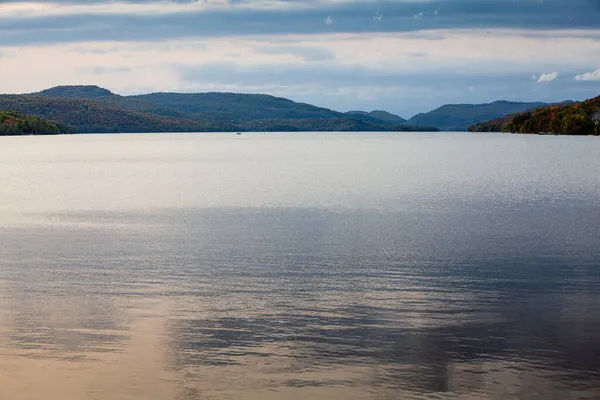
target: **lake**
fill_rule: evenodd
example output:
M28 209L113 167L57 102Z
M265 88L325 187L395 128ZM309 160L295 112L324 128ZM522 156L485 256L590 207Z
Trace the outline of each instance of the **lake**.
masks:
M179 134L0 137L0 398L16 400L352 399L599 399L600 391L600 138L454 133L253 133L249 134Z

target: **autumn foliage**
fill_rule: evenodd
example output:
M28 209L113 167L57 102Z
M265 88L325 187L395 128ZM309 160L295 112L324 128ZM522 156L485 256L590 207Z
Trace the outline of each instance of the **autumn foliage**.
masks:
M75 133L74 129L65 125L52 121L34 116L27 115L12 111L0 111L0 135L41 135L58 134Z
M471 126L469 130L475 132L495 131L500 132L523 133L543 133L567 135L600 135L600 96L588 100L570 105L556 105L538 108L519 113L513 114L506 117L493 120Z

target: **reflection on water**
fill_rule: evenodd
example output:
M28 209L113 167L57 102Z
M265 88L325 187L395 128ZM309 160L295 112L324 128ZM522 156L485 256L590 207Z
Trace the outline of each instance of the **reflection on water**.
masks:
M154 398L276 398L282 396L376 398L443 396L530 398L534 392L544 398L595 397L600 380L600 295L599 251L586 236L571 238L580 251L570 253L558 250L565 239L541 232L534 250L520 236L504 238L501 250L493 243L483 246L492 215L467 217L466 225L480 219L482 232L458 232L451 247L427 226L405 213L356 212L332 213L310 210L237 210L179 210L145 215L119 215L135 227L145 218L148 229L85 229L15 228L2 231L2 367L11 373L0 378L7 397L28 375L49 375L57 396L94 398L94 392ZM22 398L36 397L36 385L21 390ZM523 219L523 227L536 221ZM53 217L69 221L69 215Z
M282 398L373 399L598 399L600 395L600 231L597 225L599 210L593 187L581 184L581 191L552 191L550 186L541 187L542 198L494 197L483 182L473 182L474 186L456 190L463 195L406 198L389 207L367 206L343 209L298 201L296 207L189 206L132 210L114 206L97 209L52 206L10 212L22 223L12 223L0 229L0 398L12 399L278 399ZM0 173L16 196L28 197L9 175ZM383 167L396 161L372 159ZM561 171L572 180L577 169ZM124 168L122 179L135 183ZM434 159L432 163L452 163L447 159ZM262 149L268 157L273 149Z

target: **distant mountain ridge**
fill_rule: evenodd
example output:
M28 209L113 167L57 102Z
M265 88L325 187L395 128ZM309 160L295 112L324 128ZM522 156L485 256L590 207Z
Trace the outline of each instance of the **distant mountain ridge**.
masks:
M304 103L298 103L288 99L264 94L248 94L213 92L205 93L155 93L131 96L129 98L172 109L189 116L198 116L206 118L211 112L220 115L236 115L247 120L268 119L335 118L345 117L343 113Z
M371 121L375 120L382 121L391 125L399 125L406 124L407 121L403 118L397 115L381 110L375 110L370 112L360 111L349 111L344 114L367 121Z
M547 106L549 103L537 102L514 102L501 100L490 103L482 104L450 104L442 106L430 112L417 114L406 122L411 125L433 125L444 131L467 131L469 127L475 124L497 118L501 118L507 115L520 112L539 107Z
M144 95L122 96L97 86L59 86L26 95L0 95L0 110L13 110L55 120L75 127L79 132L156 132L229 131L412 131L438 130L434 127L418 127L391 123L389 119L406 122L399 117L380 111L381 119L374 116L360 117L279 97L261 94L217 93L153 93Z
M241 131L430 131L434 130L463 131L476 124L548 105L547 103L498 101L486 104L448 104L426 113L419 113L408 120L384 110L339 112L330 109L271 95L211 92L205 93L156 93L128 96L119 95L99 86L87 85L83 86L59 86L26 95L0 95L0 110L12 110L54 120L62 124L73 126L80 132L146 132Z

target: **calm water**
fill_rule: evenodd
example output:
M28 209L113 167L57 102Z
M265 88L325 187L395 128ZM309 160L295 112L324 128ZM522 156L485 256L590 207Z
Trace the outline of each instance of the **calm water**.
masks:
M149 399L153 400L236 399L600 399L600 139L584 137L571 138L484 134L260 134L227 134L100 135L0 138L0 379L0 399L23 400Z

